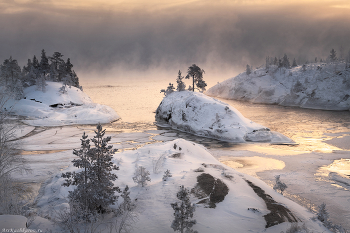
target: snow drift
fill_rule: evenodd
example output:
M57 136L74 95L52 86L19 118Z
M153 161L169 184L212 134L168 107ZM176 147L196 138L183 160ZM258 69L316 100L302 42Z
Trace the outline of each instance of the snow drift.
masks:
M328 232L318 220L310 220L314 215L302 207L276 192L263 182L256 178L238 172L233 169L222 164L213 157L205 147L182 139L178 139L170 142L148 145L136 150L126 151L114 155L114 163L119 166L120 171L113 171L119 178L113 183L123 189L127 184L130 189L130 198L137 199L135 213L138 217L138 221L133 224L131 232L172 232L171 223L174 219L173 210L170 204L178 201L176 195L181 185L191 190L190 200L197 205L193 216L197 221L193 228L199 232L235 232L239 233L252 232L279 232L284 231L291 225L290 221L298 220L299 224L305 223L310 232ZM42 188L36 202L42 217L55 218L55 214L63 208L69 208L67 197L68 191L73 189L73 186L67 187L61 186L65 181L61 176L62 172L77 171L76 167L71 166L51 178ZM224 184L227 188L225 194L216 203L215 208L202 200L213 197L198 189L198 178L205 175L215 180L217 184ZM151 181L147 183L145 187L135 184L132 178L137 166L142 166L150 172ZM282 217L278 220L274 219L270 221L268 216L279 216L278 208L269 208L267 202L273 202L275 206L279 206L288 212L286 217ZM164 181L163 177L165 170L169 170L173 176ZM117 208L122 200L117 203L113 208ZM34 227L41 222L34 222ZM109 223L109 218L104 220Z
M260 68L248 75L244 72L233 78L224 81L210 88L206 93L207 95L222 98L249 101L254 103L277 104L285 106L298 106L304 108L331 110L350 110L350 68L345 69L345 63L314 63L304 66L298 66L291 69L281 68L271 65L268 69L264 68Z
M260 142L283 143L293 143L293 141L283 135L276 132L272 132L267 128L251 121L243 116L238 110L227 104L198 92L182 91L180 92L174 92L166 96L159 105L156 112L156 120L158 125L168 125L175 129L191 133L200 136L214 138L220 140L232 142Z
M66 88L68 92L63 94L59 92L59 90L63 83L51 82L47 82L46 91L44 92L36 90L36 86L31 86L24 89L24 99L17 101L11 99L6 102L5 106L5 110L9 111L14 114L27 117L27 119L22 121L28 124L36 126L56 126L76 124L87 124L108 123L116 120L120 118L116 112L111 108L107 106L93 103L89 96L79 89L75 87Z

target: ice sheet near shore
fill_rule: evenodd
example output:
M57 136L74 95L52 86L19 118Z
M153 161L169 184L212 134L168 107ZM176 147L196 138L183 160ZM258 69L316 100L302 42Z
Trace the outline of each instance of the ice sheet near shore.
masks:
M175 129L176 129L204 137L208 137L231 142L259 142L282 143L293 143L293 141L280 133L272 132L267 128L263 126L251 121L243 116L240 112L233 107L227 104L198 92L182 91L180 92L174 92L166 96L159 105L156 112L156 120L159 125L168 125Z
M77 88L73 87L67 87L67 93L63 94L59 92L59 90L63 83L51 82L47 82L46 91L44 92L36 90L36 85L24 89L24 99L17 101L11 99L6 102L5 107L7 110L14 114L27 117L28 119L24 120L25 123L35 126L56 126L78 124L89 124L108 123L119 119L120 118L116 112L111 108L107 106L94 103L92 101L84 92Z
M180 184L191 190L197 185L197 176L206 173L212 175L215 179L219 179L228 186L229 191L222 202L216 203L216 208L209 208L204 204L196 204L196 210L193 217L198 221L193 228L199 232L284 232L291 224L286 222L272 226L265 230L266 222L264 216L270 212L263 199L256 194L252 187L248 186L247 180L259 187L274 200L290 210L293 215L298 218L300 227L303 223L312 232L328 232L319 221L310 219L315 215L276 192L263 182L256 178L240 173L229 167L222 164L212 156L206 148L198 144L181 139L168 142L148 145L137 150L126 151L115 154L113 162L119 166L120 170L114 171L118 178L114 183L122 189L127 185L130 186L131 198L136 199L138 220L133 226L133 232L172 232L171 225L173 218L173 210L170 204L179 201L176 197ZM68 191L74 187L62 187L65 178L61 178L62 172L76 171L76 167L70 166L50 179L42 189L36 203L42 217L54 217L54 213L61 208L69 207L67 200ZM136 166L144 166L150 173L151 181L144 187L135 184L132 179ZM39 218L32 224L31 229L41 225L50 226L49 222L43 218ZM167 181L163 181L163 174L168 168L172 175ZM191 194L191 203L197 203L204 199ZM118 202L114 207L121 203L123 199L119 198ZM198 168L204 169L198 173Z
M298 106L304 108L331 110L350 110L350 100L349 96L350 86L350 68L345 69L345 63L315 63L306 65L305 70L300 66L289 69L283 68L278 68L272 64L268 69L264 68L257 69L248 75L244 72L233 78L224 81L210 88L206 93L207 95L222 98L249 101L254 103L277 104L285 106Z

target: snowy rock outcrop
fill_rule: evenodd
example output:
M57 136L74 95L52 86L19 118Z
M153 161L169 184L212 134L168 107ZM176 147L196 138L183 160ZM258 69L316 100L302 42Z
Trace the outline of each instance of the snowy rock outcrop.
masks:
M119 115L111 108L107 106L93 103L89 96L79 89L75 87L66 88L66 93L58 92L62 86L62 83L54 82L48 82L44 92L37 90L35 85L24 89L24 98L18 101L10 99L6 102L4 108L14 114L27 117L24 121L25 123L36 126L55 126L77 124L88 124L107 123L120 119Z
M281 68L271 65L268 69L264 68L260 68L248 75L244 72L233 78L229 79L210 88L206 93L207 95L221 98L248 101L255 103L276 104L287 106L298 106L304 108L331 110L350 110L350 68L345 69L345 63L314 63L308 65L295 67L291 69Z
M238 110L227 104L198 92L182 91L180 92L174 92L166 96L159 105L156 112L156 120L158 125L166 124L177 130L183 131L200 136L207 137L230 142L245 142L247 141L254 142L291 143L293 141L281 134L275 132L271 132L268 128L253 122L243 116Z

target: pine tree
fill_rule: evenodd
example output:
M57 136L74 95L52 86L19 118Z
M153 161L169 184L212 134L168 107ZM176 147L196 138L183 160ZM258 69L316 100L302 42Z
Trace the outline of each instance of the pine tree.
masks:
M329 214L326 208L326 204L324 203L323 203L319 206L318 207L317 218L322 222L325 224L327 224L329 220Z
M181 202L172 203L171 205L174 210L174 216L175 218L172 223L171 227L174 231L178 231L182 233L186 232L198 232L192 230L193 225L196 224L196 220L192 219L195 210L195 206L190 202L189 197L189 190L187 189L182 185L181 187L180 185L180 190L177 194L177 197Z
M121 195L122 199L123 197L123 202L120 204L116 213L117 220L116 221L115 229L117 233L122 233L132 232L133 225L137 219L137 214L133 210L137 207L136 206L135 202L131 200L130 195L129 186L128 188L127 184Z
M32 64L35 69L39 69L39 65L40 67L39 62L37 59L35 55L34 56L32 60Z
M27 65L23 67L22 71L23 83L26 87L35 85L36 79L36 74L35 74L33 65L31 61L31 59L28 59Z
M53 56L51 57L49 57L49 59L53 65L56 70L58 70L60 64L64 63L64 60L62 59L63 55L62 54L58 52L54 52Z
M288 70L290 68L290 64L289 59L285 53L283 59L282 63L283 67L287 68Z
M114 205L118 197L115 195L115 191L119 192L119 188L114 186L112 182L116 180L117 176L111 171L120 169L111 161L114 153L117 151L111 147L107 145L111 138L109 137L104 138L105 130L102 130L102 126L99 124L95 133L96 135L90 140L94 143L94 147L90 148L90 142L84 132L81 141L81 149L72 151L74 154L80 158L72 161L74 166L78 168L82 168L82 171L75 173L68 172L62 174L62 177L66 178L66 182L62 185L67 186L73 185L77 186L75 190L70 192L68 196L73 210L77 210L81 209L87 212L92 213L96 212L103 213L107 210L109 205Z
M135 171L134 177L133 178L134 182L142 186L143 188L146 185L147 181L151 181L151 178L149 177L150 173L142 166L138 166Z
M194 87L196 83L197 89L198 87L201 91L205 91L205 88L207 85L203 79L203 75L205 72L204 70L200 68L195 64L194 64L188 68L187 75L185 78L185 79L189 79L191 76L193 80L192 90L194 93Z
M127 211L131 211L136 207L135 203L133 203L130 197L130 193L128 185L127 184L123 191L121 195L122 199L123 197L123 202L120 204L118 210L119 214L121 214Z
M64 81L63 80L66 75L66 65L64 61L58 65L58 70L57 68L58 76L58 82Z
M160 92L162 93L163 92L165 96L166 96L172 93L173 91L174 93L175 86L174 88L173 84L169 83L169 85L166 90L164 89L163 88Z
M297 63L295 58L294 57L292 67L297 67Z
M246 70L246 74L249 75L251 74L251 68L247 63Z
M184 77L183 77L181 72L179 69L177 80L176 79L177 85L177 89L175 90L180 91L184 91L186 90L186 86L184 82L183 81Z
M53 81L58 82L59 80L59 69L60 65L62 68L62 64L64 64L64 60L62 59L63 55L62 54L58 52L54 52L53 56L48 58L51 62L50 69L50 80Z
M65 62L66 74L73 76L72 75L72 70L73 66L70 61L70 58L68 58L66 64Z
M43 49L41 54L41 58L39 66L40 73L44 75L45 76L49 73L50 69L49 61L47 57L46 56L45 50Z
M331 49L329 57L331 61L336 61L337 60L336 53L336 52L332 47L332 51Z
M273 63L273 64L277 66L278 65L278 61L277 57L275 57Z

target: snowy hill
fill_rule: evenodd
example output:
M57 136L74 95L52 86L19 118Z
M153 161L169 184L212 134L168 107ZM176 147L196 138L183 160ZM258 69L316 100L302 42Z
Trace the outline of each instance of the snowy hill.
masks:
M304 108L332 110L350 110L350 68L345 69L345 64L340 62L334 63L314 63L303 66L298 66L290 69L282 68L278 68L272 64L269 69L263 68L257 69L248 75L244 72L233 78L229 79L210 88L206 93L209 96L231 99L249 101L254 103L277 104L285 106L298 106Z
M198 92L183 91L179 92L174 92L166 96L159 105L156 112L157 125L168 125L175 129L191 133L200 136L214 138L225 141L234 142L260 142L283 143L292 143L293 141L283 135L276 132L272 132L267 128L251 121L243 116L241 113L231 106L227 104Z
M171 227L174 211L170 204L179 201L175 196L181 185L190 190L190 201L196 205L193 219L198 220L193 229L201 233L212 232L233 232L237 233L256 232L276 232L287 231L293 221L298 221L299 226L305 225L311 232L330 232L317 220L311 220L315 216L302 207L276 192L259 179L238 172L220 163L203 146L181 139L164 143L149 145L138 149L115 154L113 162L119 166L120 170L114 172L119 178L113 183L123 189L127 184L130 188L131 198L137 200L133 216L137 216L137 220L132 222L132 232L174 232ZM59 173L47 182L43 187L36 203L41 216L47 218L56 218L61 209L69 208L67 199L68 191L73 189L73 185L68 188L63 186L64 180ZM136 166L142 166L149 171L151 180L143 187L134 183L133 178ZM114 216L109 215L104 218L99 230L109 232L108 224L115 222ZM31 228L51 226L49 221L39 217L32 223ZM162 178L164 173L168 168L172 175L165 182ZM77 171L76 167L71 166L61 172ZM114 209L123 201L120 197Z
M67 92L63 94L58 90L62 87L62 83L54 82L47 82L46 91L44 92L36 90L36 85L24 89L24 98L18 101L10 99L6 103L4 107L9 111L14 114L27 117L28 119L24 120L25 123L36 126L55 126L77 124L87 124L108 123L116 120L120 118L116 112L110 107L94 103L92 101L83 91L75 87L67 87Z

